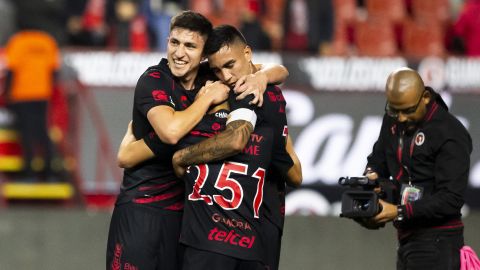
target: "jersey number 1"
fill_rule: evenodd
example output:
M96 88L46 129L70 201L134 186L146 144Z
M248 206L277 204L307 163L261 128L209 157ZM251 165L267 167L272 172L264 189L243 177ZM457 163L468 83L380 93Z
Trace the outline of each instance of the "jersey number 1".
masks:
M194 166L198 169L198 174L191 194L189 194L188 199L193 201L202 200L211 206L214 202L226 210L233 210L239 207L243 199L243 189L240 183L236 180L230 177L230 173L234 173L246 175L248 169L248 165L240 163L230 162L225 162L220 170L220 172L215 182L215 188L223 191L226 189L230 190L232 194L232 198L226 198L222 195L209 195L201 194L201 191L209 174L209 168L207 164L203 164ZM265 169L259 167L252 176L253 177L258 179L256 191L253 203L254 218L259 218L259 210L263 200L263 191L265 176Z

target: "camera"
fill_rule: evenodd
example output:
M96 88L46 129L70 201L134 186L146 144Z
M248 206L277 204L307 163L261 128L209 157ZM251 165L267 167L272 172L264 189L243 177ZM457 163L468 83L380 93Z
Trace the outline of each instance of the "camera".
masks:
M348 188L342 193L341 212L340 217L353 218L367 218L375 216L382 211L381 205L378 200L381 198L385 198L385 193L382 189L379 193L373 190L377 187L380 187L379 181L368 179L365 175L360 177L340 177L337 183Z

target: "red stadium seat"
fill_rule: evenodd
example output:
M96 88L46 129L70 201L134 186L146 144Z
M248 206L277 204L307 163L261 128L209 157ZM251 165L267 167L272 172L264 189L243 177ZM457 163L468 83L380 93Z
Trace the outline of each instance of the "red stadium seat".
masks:
M438 22L443 23L447 22L450 18L450 5L449 0L412 0L412 11L415 19L425 19L429 21L434 21Z
M282 47L283 29L283 23L284 11L286 0L265 0L265 4L266 8L265 13L260 19L263 27L269 36L272 42L272 46L273 50L278 50Z
M398 51L393 28L392 24L388 20L374 19L368 19L367 21L357 22L355 25L355 43L358 55L363 56L385 57L397 55Z
M347 26L345 22L337 21L336 20L335 25L333 40L331 46L331 54L337 56L345 56L349 54L349 49L348 30Z
M219 15L216 13L218 13L215 9L215 5L214 1L210 0L190 0L189 3L189 8L193 11L198 12L202 14L207 18L215 25L219 24L219 23L221 19Z
M438 56L440 57L445 55L444 36L443 29L441 25L434 23L429 23L423 20L406 20L403 29L403 49L406 56L414 58L421 58L429 56Z
M334 0L333 3L336 24L349 24L353 23L356 19L356 11L357 7L356 4L356 0Z
M366 5L369 18L380 18L388 20L392 22L397 23L403 21L406 16L406 8L404 0L367 0Z

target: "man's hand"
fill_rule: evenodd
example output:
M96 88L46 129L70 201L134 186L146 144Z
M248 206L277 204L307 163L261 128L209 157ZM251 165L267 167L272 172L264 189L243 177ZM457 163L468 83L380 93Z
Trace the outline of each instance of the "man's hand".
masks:
M211 99L211 104L219 104L223 102L228 98L228 94L230 90L230 88L224 84L219 81L215 81L215 82L208 81L205 86L201 88L196 97L196 99L199 98L205 97Z
M186 168L179 165L180 161L179 153L177 150L173 156L172 161L173 169L176 176L180 178L185 174L186 170Z
M243 76L237 81L233 90L237 94L239 94L236 99L238 100L243 99L249 94L253 94L254 98L251 102L251 104L255 104L260 107L262 106L263 102L263 94L266 89L268 81L267 75L263 72L260 71L253 74Z
M381 204L382 210L381 212L374 217L373 216L373 220L377 223L385 223L393 220L397 217L398 213L397 210L397 206L386 202L380 199L379 202Z

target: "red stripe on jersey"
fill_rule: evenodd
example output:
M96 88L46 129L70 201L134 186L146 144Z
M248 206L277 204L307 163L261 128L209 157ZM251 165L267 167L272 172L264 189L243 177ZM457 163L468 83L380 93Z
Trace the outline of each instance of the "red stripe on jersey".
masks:
M164 209L177 211L182 210L183 210L184 206L184 202L182 201L181 201L164 208Z
M174 181L170 181L172 182L164 183L160 184L151 186L143 186L138 189L140 191L154 190L158 189L162 189L173 185L177 183Z
M152 72L148 74L148 76L159 79L161 74L160 72L156 71L154 72Z
M155 196L143 198L139 198L134 200L135 203L145 204L146 203L151 203L168 199L172 198L178 195L183 194L183 190L181 189L177 189L176 191L163 194Z

